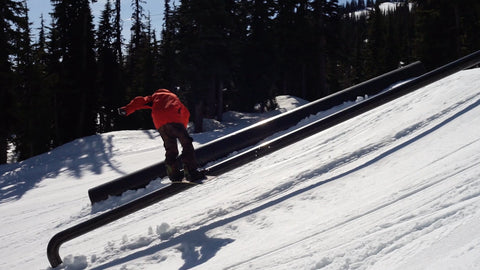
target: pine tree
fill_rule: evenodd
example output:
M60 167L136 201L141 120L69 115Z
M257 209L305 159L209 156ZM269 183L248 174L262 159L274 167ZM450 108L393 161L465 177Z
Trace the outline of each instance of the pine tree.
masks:
M41 25L38 43L32 45L31 36L30 21L29 23L27 2L23 0L21 11L22 23L20 26L20 37L16 45L18 52L15 62L15 71L17 80L15 91L15 96L17 109L16 114L17 119L15 129L15 145L18 158L21 160L43 153L51 149L51 142L52 136L50 127L52 122L51 116L52 114L51 110L52 106L47 82L44 78L47 76L46 69L47 60L45 34L43 15L41 18Z
M161 33L160 49L160 57L159 62L161 63L159 67L160 77L162 78L162 82L165 88L169 89L173 89L174 85L176 70L178 70L175 59L176 59L174 44L175 30L174 23L172 22L173 18L173 12L171 9L169 0L164 0L164 22Z
M52 146L52 140L55 136L52 132L53 117L54 113L52 110L53 106L51 88L49 85L48 60L47 42L43 14L40 20L40 24L38 40L33 46L33 55L34 77L32 81L33 92L35 93L34 100L35 107L33 112L34 120L33 130L35 139L33 148L32 155L37 155L51 150ZM48 128L39 128L40 127L50 127Z
M156 37L155 32L151 24L150 16L144 16L142 4L146 2L142 0L132 0L132 6L133 10L132 17L131 37L128 46L128 53L126 59L126 66L125 70L127 80L126 87L127 96L129 99L135 96L140 96L151 95L157 88L166 88L161 84L162 80L160 77L160 51L158 41ZM136 119L130 123L135 123L135 128L139 127L147 129L153 128L153 124L150 115L149 111L142 111L132 116Z
M178 66L178 78L181 82L182 90L187 98L187 104L190 108L194 119L196 131L202 131L202 120L204 116L220 118L223 111L223 97L222 90L225 79L228 75L228 40L227 35L230 31L231 26L226 5L230 1L203 1L182 1L173 21L176 29L175 40L175 45L178 51L175 58L182 64Z
M305 97L302 95L304 88L304 84L302 82L302 75L298 73L302 71L302 67L306 59L301 58L301 54L302 50L297 49L303 47L307 44L304 44L305 40L302 36L305 25L304 21L300 15L301 11L300 10L304 11L304 5L300 6L297 6L299 1L282 1L277 4L278 15L276 19L274 32L278 42L276 56L279 75L279 91L283 94L291 94L301 97ZM297 92L293 92L292 89L296 89L297 87L299 88ZM303 87L298 87L301 84Z
M368 37L366 62L366 73L370 77L378 76L379 75L387 70L386 63L387 53L386 49L387 43L386 38L388 27L387 29L386 18L380 9L378 1L373 11L371 11L370 16L368 22Z
M56 65L53 69L59 79L55 87L55 143L62 144L77 138L94 134L96 130L97 91L95 91L95 79L96 67L94 51L94 36L91 11L88 0L51 0L54 7L52 36L56 38L53 42Z
M143 80L145 56L146 58L145 51L147 41L145 33L144 34L145 25L143 21L144 16L142 4L146 2L142 0L132 0L132 10L133 8L132 19L131 34L130 41L128 45L127 68L128 79L130 82L128 93L129 96L148 95L154 89L145 89L145 84Z
M480 32L480 2L475 0L462 0L457 6L459 10L458 15L461 19L461 24L459 33L461 42L459 52L462 56L473 52L480 49L480 35L477 34Z
M42 68L45 68L47 63L47 44L45 28L45 23L43 15L43 13L40 18L40 25L39 29L38 40L34 47L35 55L34 59L38 65L42 66Z
M374 6L374 0L367 0L366 6L370 8L373 8Z
M124 62L122 48L123 40L122 36L121 13L121 0L115 0L115 4L114 27L114 45L113 45L115 52L114 54L117 56L116 62L123 66L123 60Z
M17 53L15 46L20 34L17 29L22 23L22 18L20 17L22 5L18 2L10 0L0 0L0 48L2 48L0 51L0 113L1 117L0 124L0 164L3 164L7 162L7 147L10 136L13 135L13 123L15 115L13 114L14 106L14 100L13 89L15 84L14 77L13 63L11 61L12 57Z
M24 0L22 3L19 14L22 20L19 26L19 37L16 43L17 53L15 59L15 71L16 75L15 90L16 109L15 114L17 119L15 128L16 136L15 144L18 157L22 160L37 154L35 145L41 132L37 132L38 127L36 127L38 114L36 110L37 105L36 102L39 91L36 89L34 84L37 80L34 68L33 55L33 51L31 45L31 31L28 16L28 11L27 2Z
M245 15L247 19L245 23L246 30L244 44L242 48L240 65L242 69L240 70L239 93L239 103L237 108L244 110L252 110L254 105L267 101L273 94L275 90L275 83L278 77L276 70L275 57L275 44L276 42L274 30L274 23L275 5L274 1L242 1L241 8L246 11Z
M308 97L313 98L317 98L325 96L333 92L332 83L336 84L330 77L330 84L329 82L328 65L330 61L334 63L337 62L333 59L329 59L336 57L334 47L333 45L337 43L336 36L337 36L335 28L338 17L338 1L316 0L311 3L312 7L312 16L311 18L315 36L316 50L314 56L316 60L313 64L318 73L313 74L313 78L318 78L314 83L314 92Z
M346 14L340 14L339 29L340 46L338 46L339 58L340 59L336 68L339 85L339 89L343 89L366 80L367 79L365 71L365 55L366 45L368 41L367 28L367 16L363 14L359 16L346 16Z
M478 39L479 23L478 15L480 9L478 1L464 0L455 1L441 0L436 1L417 1L416 15L416 55L424 62L427 67L432 68L436 67L458 58L464 54L478 49ZM470 45L473 47L467 49Z
M366 7L365 1L363 0L359 0L358 3L358 9L360 10L364 10Z
M121 80L122 76L121 50L118 50L118 23L116 15L116 10L112 9L111 1L108 0L102 13L100 18L97 35L96 43L98 63L98 68L99 108L97 109L99 113L97 131L100 132L107 132L115 129L118 118L116 111L117 107L124 102L123 96L124 94Z

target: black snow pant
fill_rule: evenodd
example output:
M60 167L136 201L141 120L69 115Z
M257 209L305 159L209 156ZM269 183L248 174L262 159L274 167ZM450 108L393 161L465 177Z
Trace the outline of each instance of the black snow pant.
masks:
M183 164L184 169L191 171L196 170L198 167L192 142L194 141L189 135L186 129L183 124L179 123L167 123L158 129L159 132L163 140L166 153L165 154L165 164L173 168L180 169L177 160L179 153L177 143L177 138L180 143L182 147L182 153L180 159Z

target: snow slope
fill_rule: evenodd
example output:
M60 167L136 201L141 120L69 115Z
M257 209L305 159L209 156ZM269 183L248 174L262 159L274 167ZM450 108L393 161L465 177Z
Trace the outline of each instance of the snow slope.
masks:
M58 269L363 269L480 269L480 72L480 68L460 72L334 127L222 175L214 181L193 188L64 244L59 250L65 263ZM168 184L166 179L157 180L144 190L133 192L90 206L86 191L90 188L163 159L161 140L154 131L122 131L87 137L62 146L49 153L19 163L0 166L0 212L2 219L0 230L0 269L49 269L46 253L47 243L54 234L147 192ZM198 144L259 120L266 115L230 113L219 129L193 136ZM305 124L325 114L321 114L304 120Z
M402 2L384 2L379 5L379 9L383 14L387 14L393 12L400 6L406 4ZM371 7L367 7L367 8L350 13L349 16L358 19L362 17L368 17L370 13L374 11L375 9ZM412 3L408 3L408 6L410 11L414 8L414 4Z

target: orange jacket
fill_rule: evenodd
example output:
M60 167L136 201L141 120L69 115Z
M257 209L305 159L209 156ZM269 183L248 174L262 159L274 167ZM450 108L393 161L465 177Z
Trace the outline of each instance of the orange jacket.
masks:
M136 97L127 105L121 108L129 115L137 110L144 109L152 109L151 117L157 130L162 126L168 123L180 123L187 127L190 115L190 113L175 94L166 89L160 89L150 96L142 97Z

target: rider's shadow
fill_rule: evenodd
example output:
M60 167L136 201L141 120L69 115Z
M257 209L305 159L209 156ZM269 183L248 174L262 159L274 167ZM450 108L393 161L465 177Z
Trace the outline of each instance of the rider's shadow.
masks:
M215 256L218 251L224 246L228 245L234 241L233 239L211 238L207 237L205 233L198 233L183 238L184 238L182 242L178 248L178 250L182 252L182 258L184 261L184 265L178 269L182 270L189 269L202 264L206 262Z

